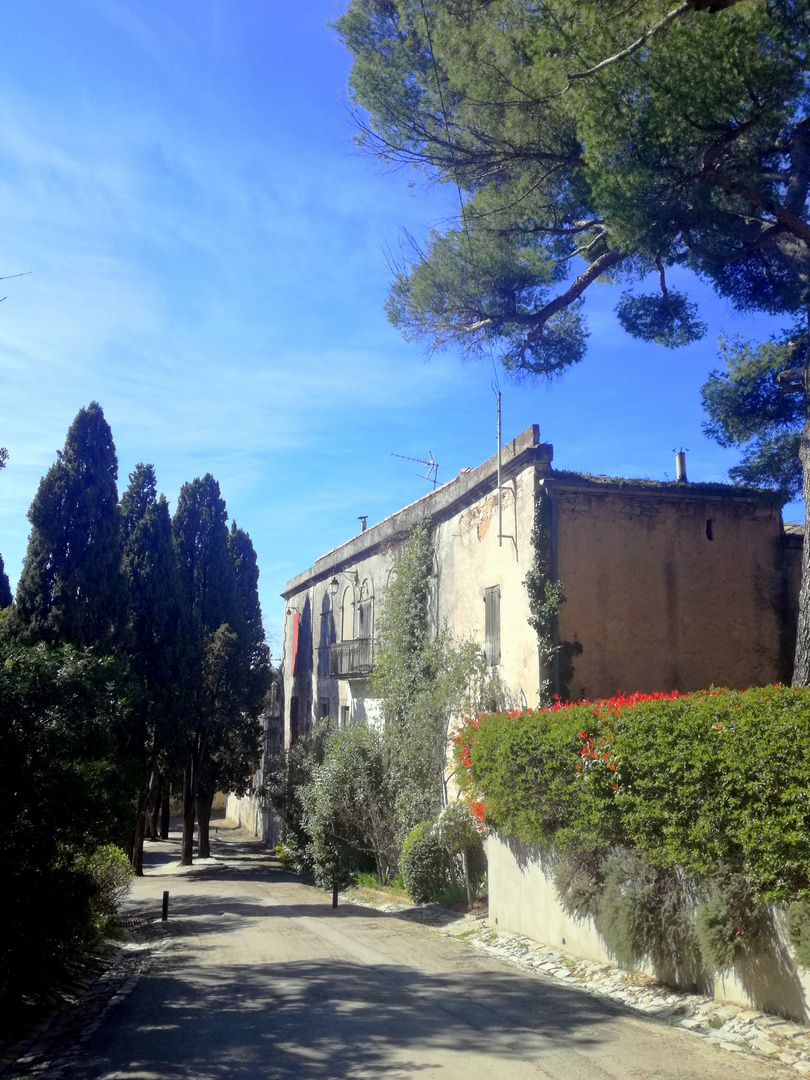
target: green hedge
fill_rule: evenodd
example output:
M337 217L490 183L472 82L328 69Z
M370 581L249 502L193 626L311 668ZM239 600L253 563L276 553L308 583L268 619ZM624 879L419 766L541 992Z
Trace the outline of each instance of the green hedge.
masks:
M637 695L534 712L490 714L466 725L457 738L456 753L475 798L484 803L486 820L504 836L549 844L563 852L577 852L583 857L618 847L634 849L651 867L680 870L700 880L744 881L752 903L788 902L810 895L810 690L772 686L740 692L710 690L689 696Z
M449 854L447 848L438 835L435 819L421 822L415 826L404 842L401 858L401 867L403 882L408 896L417 903L435 901L438 895L447 889L451 883Z

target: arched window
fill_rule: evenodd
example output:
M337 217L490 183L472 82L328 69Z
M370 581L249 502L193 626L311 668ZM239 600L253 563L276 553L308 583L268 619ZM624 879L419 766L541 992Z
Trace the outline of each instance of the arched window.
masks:
M358 610L357 638L371 638L373 634L373 590L371 580L367 578L362 581L360 589L360 597Z
M354 635L353 617L354 613L354 592L352 586L347 586L344 590L341 607L341 641L353 640Z

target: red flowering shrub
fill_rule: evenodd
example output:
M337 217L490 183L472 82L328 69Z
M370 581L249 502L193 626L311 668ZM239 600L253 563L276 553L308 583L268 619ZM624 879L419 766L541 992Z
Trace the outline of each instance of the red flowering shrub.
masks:
M607 850L616 844L636 850L651 866L679 868L696 875L742 875L758 902L810 895L810 690L775 686L741 692L712 690L691 694L625 694L594 702L558 702L544 710L491 714L466 725L455 739L460 780L483 807L483 818L505 835L585 853Z

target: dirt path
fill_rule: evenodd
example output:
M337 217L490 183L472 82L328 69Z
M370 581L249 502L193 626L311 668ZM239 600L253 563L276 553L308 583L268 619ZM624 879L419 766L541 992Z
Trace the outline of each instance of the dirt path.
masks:
M718 1050L683 1032L633 1015L619 1005L536 976L523 975L510 966L404 917L343 904L334 912L329 898L273 865L256 843L221 829L214 839L215 859L185 871L176 867L177 844L150 845L148 874L135 884L128 914L147 918L159 913L163 889L170 891L170 915L165 936L140 976L130 980L118 1003L44 1076L90 1080L180 1078L184 1080L320 1080L346 1078L481 1080L485 1078L580 1080L648 1078L691 1080L785 1077L786 1072Z

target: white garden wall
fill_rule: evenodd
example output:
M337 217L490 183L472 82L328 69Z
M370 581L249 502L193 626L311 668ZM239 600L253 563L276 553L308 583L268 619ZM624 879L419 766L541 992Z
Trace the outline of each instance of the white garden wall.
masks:
M551 855L538 847L509 842L493 834L486 842L489 871L489 921L496 929L524 936L583 959L609 963L612 959L591 919L575 919L565 913L557 897L551 874ZM699 987L700 991L718 1000L731 1002L805 1023L810 1021L810 973L796 970L786 943L781 914L773 912L775 932L772 940L758 953L741 961L734 973ZM646 969L647 973L671 984L678 985L671 973Z

